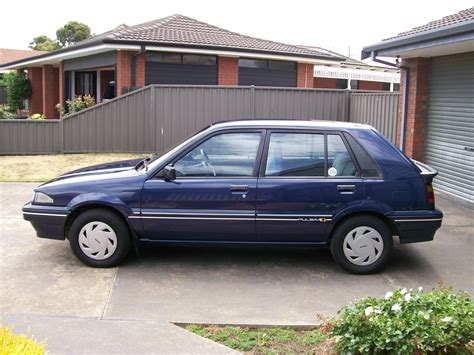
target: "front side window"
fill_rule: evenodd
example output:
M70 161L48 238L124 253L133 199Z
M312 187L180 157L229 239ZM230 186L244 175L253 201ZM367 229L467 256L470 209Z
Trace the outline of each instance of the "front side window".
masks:
M324 134L284 133L272 133L270 139L267 163L266 165L265 176L312 176L321 177L325 176Z
M334 134L310 133L272 133L270 137L265 173L267 177L287 176L310 177L348 177L355 176L357 172L355 165L340 135ZM327 152L325 146L325 140L327 140Z
M254 169L259 145L261 137L261 133L245 132L239 133L224 133L210 138L189 152L183 157L176 161L174 165L177 177L247 177L252 176Z

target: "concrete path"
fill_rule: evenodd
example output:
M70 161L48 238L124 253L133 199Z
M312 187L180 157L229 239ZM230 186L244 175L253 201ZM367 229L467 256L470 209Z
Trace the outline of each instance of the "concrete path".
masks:
M21 205L28 201L36 184L2 183L0 187L0 309L4 324L12 325L19 331L31 327L31 333L40 339L48 338L49 353L227 353L229 349L201 338L174 325L173 322L227 323L242 324L315 324L317 313L332 314L355 298L371 295L382 296L386 291L401 287L430 289L440 281L457 289L463 289L473 294L474 216L472 207L437 193L437 204L445 213L445 221L434 242L396 246L392 261L383 273L367 276L349 275L335 265L328 250L268 248L223 248L167 247L147 249L140 258L130 257L124 265L113 269L92 269L83 265L72 256L68 243L36 238L33 229L21 216Z

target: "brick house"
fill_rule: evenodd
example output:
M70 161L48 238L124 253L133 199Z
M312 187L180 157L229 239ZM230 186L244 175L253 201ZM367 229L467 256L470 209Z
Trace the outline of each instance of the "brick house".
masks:
M26 71L33 88L33 94L30 100L30 113L42 113L51 118L58 118L55 105L76 96L90 94L99 102L103 99L121 95L140 87L151 84L223 85L228 86L245 85L313 88L313 65L331 63L342 59L321 51L259 39L235 33L180 15L174 15L168 17L129 27L119 27L71 46L31 58L9 63L3 66L20 72ZM113 82L113 93L109 92Z
M400 67L402 71L401 91L399 107L398 136L397 142L402 150L415 159L424 161L438 170L440 175L435 179L435 187L474 204L474 7L441 19L399 34L382 42L365 47L362 53L362 58L393 57L401 59Z
M45 53L41 51L29 50L22 50L14 49L0 48L0 105L7 104L7 92L6 87L2 83L4 75L10 71L6 69L1 69L1 66L7 63L34 56L36 56Z

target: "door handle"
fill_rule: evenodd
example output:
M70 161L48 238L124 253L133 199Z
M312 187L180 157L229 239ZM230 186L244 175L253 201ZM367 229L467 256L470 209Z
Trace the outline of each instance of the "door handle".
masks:
M470 152L474 152L474 147L469 147L465 146L464 149L465 150Z
M342 194L353 194L355 191L355 185L337 185L337 191Z
M244 192L244 193L248 192L249 186L247 185L230 185L229 188L231 192Z

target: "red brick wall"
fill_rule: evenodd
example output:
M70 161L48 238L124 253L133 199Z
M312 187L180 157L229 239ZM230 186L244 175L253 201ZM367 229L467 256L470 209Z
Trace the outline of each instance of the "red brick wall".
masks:
M359 90L367 90L382 91L383 89L383 84L382 82L368 81L359 81Z
M316 88L321 88L336 89L336 79L330 78L314 77L314 82L313 87Z
M424 161L425 140L426 134L427 112L429 83L430 63L428 58L412 58L403 60L402 65L409 68L408 83L407 109L405 139L405 152L408 156L420 161ZM399 110L397 128L397 145L400 141L401 124L403 101L403 84L405 81L405 71L402 69L401 82L401 87L399 103Z
M238 58L232 57L218 57L218 85L235 86L239 84L238 77L239 73L238 66Z
M131 88L131 57L135 52L130 51L118 50L117 55L117 96L122 95L124 88Z
M313 82L313 78L314 66L313 64L301 63L297 63L297 87L300 88L313 88L314 83Z
M55 107L56 104L59 100L59 79L58 68L55 68L51 65L44 65L42 68L42 108L41 112L48 118L58 118L58 113Z
M136 85L137 87L141 87L145 86L145 67L146 63L145 56L146 58L145 53L142 53L136 57Z
M28 77L31 82L32 90L32 94L29 100L29 112L32 114L38 113L42 113L43 107L43 101L42 71L42 67L28 67Z

